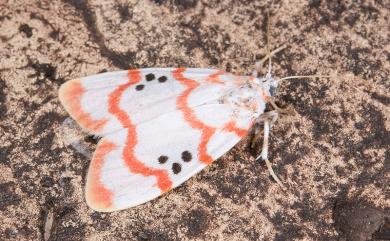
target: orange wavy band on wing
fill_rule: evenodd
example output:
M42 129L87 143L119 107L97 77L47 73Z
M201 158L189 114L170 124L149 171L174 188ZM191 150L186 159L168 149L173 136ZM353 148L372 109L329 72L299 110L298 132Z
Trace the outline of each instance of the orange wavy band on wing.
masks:
M86 196L87 202L97 210L106 210L112 207L113 201L113 193L104 186L101 182L101 174L105 156L117 147L115 144L110 142L106 140L102 140L99 144L96 150L90 165L88 173L86 188Z
M211 156L207 154L207 144L211 137L215 133L216 129L208 126L201 122L195 115L192 109L188 105L188 100L189 94L200 84L193 80L184 77L183 73L185 70L185 68L178 68L172 72L174 78L184 84L187 88L178 98L177 103L178 109L182 110L184 115L185 120L194 128L199 130L202 132L201 137L201 141L198 148L199 156L199 160L205 164L209 164L213 162L213 160Z
M245 137L246 135L248 130L246 129L244 129L237 127L234 121L232 121L228 122L224 127L223 130L235 133L237 136L241 137Z
M223 82L219 77L225 73L225 71L221 70L217 71L216 73L209 75L208 79L206 79L210 82L215 83L223 83Z
M83 111L81 104L82 96L86 92L80 81L81 80L71 80L62 85L59 92L59 96L61 101L63 105L73 118L84 128L93 132L99 132L107 122L107 119L95 120L89 114Z
M139 174L146 176L155 176L157 180L157 185L161 190L163 192L170 190L172 186L172 183L168 175L168 171L152 168L147 166L143 163L138 160L134 154L134 150L137 144L137 136L136 129L127 113L119 107L120 100L125 90L132 86L141 81L141 76L139 70L129 70L128 75L129 81L125 84L118 86L114 92L110 94L109 99L109 112L113 114L119 120L123 127L123 128L127 128L127 137L123 153L123 157L126 165L132 173Z
M270 96L266 95L262 90L261 96L264 101L264 102L268 103L270 100Z

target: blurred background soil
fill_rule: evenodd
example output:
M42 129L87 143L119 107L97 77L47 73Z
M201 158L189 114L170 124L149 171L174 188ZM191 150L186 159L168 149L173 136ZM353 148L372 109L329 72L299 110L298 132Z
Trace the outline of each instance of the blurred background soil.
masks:
M389 206L390 185L390 4L388 0L347 1L295 0L274 2L241 0L105 0L80 0L44 1L0 0L0 240L390 240ZM258 151L250 148L250 137L244 139L228 153L182 186L155 200L134 208L114 213L98 213L88 208L84 200L85 175L90 160L70 146L60 126L69 117L58 101L58 87L67 80L101 72L140 67L207 67L223 69L238 74L251 74L255 61L266 55L266 11L272 8L272 46L289 45L273 58L273 73L279 77L317 73L333 75L332 79L294 80L281 84L277 97L278 105L293 107L298 114L281 118L273 128L270 143L270 157L276 172L288 188L285 192L269 177L265 164L253 160ZM93 151L97 140L80 133L81 142Z

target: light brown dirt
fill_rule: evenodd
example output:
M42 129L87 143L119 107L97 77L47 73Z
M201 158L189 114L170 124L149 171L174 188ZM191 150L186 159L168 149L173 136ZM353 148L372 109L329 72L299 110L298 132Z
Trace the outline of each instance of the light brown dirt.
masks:
M390 110L390 4L389 0L353 1L277 1L272 5L264 1L211 0L107 1L85 0L41 1L0 0L0 240L40 240L50 230L50 240L345 240L352 237L376 240L389 239L389 216ZM332 79L296 80L282 83L276 101L282 106L292 106L298 115L280 119L272 130L270 155L275 171L289 188L285 192L269 178L265 165L253 160L258 152L249 147L249 137L213 164L178 188L151 202L125 211L104 214L92 211L85 205L83 189L89 160L67 145L60 127L68 115L58 101L58 87L67 80L104 71L143 67L210 67L223 69L238 74L250 74L255 61L266 54L266 10L272 7L272 47L288 44L288 48L273 58L273 71L276 76L311 74L331 74ZM86 142L92 150L96 145L87 137ZM47 225L47 217L53 215L53 225ZM367 216L358 216L363 211Z

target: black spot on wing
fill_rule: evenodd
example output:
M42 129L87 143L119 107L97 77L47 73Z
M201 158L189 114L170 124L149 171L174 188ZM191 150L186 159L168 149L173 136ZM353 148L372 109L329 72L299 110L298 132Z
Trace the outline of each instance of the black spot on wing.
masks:
M172 166L172 170L174 174L177 174L181 172L181 164L177 163L173 163Z
M182 153L181 157L184 162L190 162L192 159L192 155L189 151L186 151L182 152Z
M167 77L166 76L162 76L158 78L158 80L161 84L162 83L167 81Z
M163 155L158 158L158 162L161 164L163 164L167 162L168 158L169 157Z
M147 81L151 81L155 79L155 75L151 73L150 73L145 76L146 80Z
M142 84L137 85L135 88L138 92L139 91L143 90L145 86Z

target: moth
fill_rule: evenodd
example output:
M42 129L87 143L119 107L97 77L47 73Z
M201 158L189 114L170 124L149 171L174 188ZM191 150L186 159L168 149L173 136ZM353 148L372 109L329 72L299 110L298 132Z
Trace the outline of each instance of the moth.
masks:
M268 157L268 138L270 129L280 114L289 112L276 106L273 99L280 81L288 79L311 77L329 77L324 75L302 76L293 76L277 79L271 75L271 56L287 47L283 45L270 53L268 45L268 55L257 63L251 76L240 76L220 70L204 68L147 68L103 73L68 81L61 86L59 92L60 101L72 118L86 131L101 138L93 155L87 175L85 193L88 206L97 211L108 212L129 208L149 201L180 185L231 149L244 137L253 126L257 127L260 122L263 126L263 131L255 127L255 138L264 135L262 150L259 157L265 161L272 177L282 186L281 182L272 170ZM257 69L268 59L268 72L264 77L258 77ZM274 110L265 112L266 104L272 105Z

